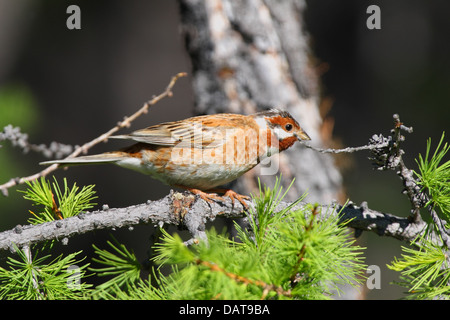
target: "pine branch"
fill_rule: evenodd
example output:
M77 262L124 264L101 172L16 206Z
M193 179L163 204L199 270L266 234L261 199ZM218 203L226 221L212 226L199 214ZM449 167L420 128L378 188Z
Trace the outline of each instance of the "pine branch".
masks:
M420 208L426 208L437 228L443 243L450 249L450 231L445 228L446 222L439 217L432 204L428 195L423 192L420 179L414 177L415 172L407 167L403 159L405 152L401 147L405 139L401 132L412 133L414 128L405 126L401 121L398 114L393 114L394 127L391 131L391 135L387 137L381 135L373 135L368 144L360 147L350 147L342 149L319 149L306 144L306 147L322 153L330 153L334 154L345 153L351 153L364 150L368 150L372 153L368 159L372 160L377 170L391 170L395 171L402 181L404 188L403 193L407 195L411 204L411 215L409 218L416 222L417 225L421 224L422 219L420 212ZM434 155L432 162L437 166L448 149L446 144L443 151L438 156ZM448 164L444 164L440 171L444 171L444 167L448 170ZM420 163L422 167L427 163L421 159ZM448 178L444 178L444 184L447 184ZM429 152L429 146L428 144L427 157ZM441 144L443 137L442 138L437 150Z
M240 203L233 203L228 197L225 202L208 203L203 200L188 193L183 194L171 191L170 194L159 200L153 201L124 208L109 208L105 204L102 210L82 213L77 216L36 225L17 226L11 230L0 233L0 250L9 250L14 251L14 246L21 247L50 240L59 240L66 244L70 237L101 229L109 229L126 227L130 228L136 225L152 224L161 226L165 224L175 225L188 230L194 239L205 239L205 224L220 217L231 218L241 218L245 216L244 209ZM325 219L331 215L339 214L341 221L351 220L347 226L354 228L356 237L363 231L372 231L381 236L387 236L406 241L411 241L424 232L427 224L421 220L417 221L369 209L365 203L359 206L349 203L344 206L333 204L322 206L322 215L317 219ZM281 210L291 204L287 202L279 202L275 210ZM292 208L294 210L306 205L306 203L300 203ZM250 207L255 205L249 201Z
M252 284L250 285L255 285L260 287L264 290L263 295L261 299L265 299L269 291L274 291L279 295L283 295L291 298L291 294L290 290L284 290L281 286L277 286L272 284L265 283L264 281L259 280L255 280L240 276L236 274L227 271L220 267L216 264L206 261L200 259L196 259L195 262L197 265L201 265L206 267L215 272L220 272L224 274L231 279L237 282L246 284L247 285Z

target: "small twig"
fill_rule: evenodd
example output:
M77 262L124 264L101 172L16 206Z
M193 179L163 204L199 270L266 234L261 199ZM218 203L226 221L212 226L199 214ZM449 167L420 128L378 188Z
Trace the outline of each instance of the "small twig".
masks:
M405 140L405 137L401 135L401 131L405 131L409 133L413 131L412 127L406 127L400 120L398 115L394 114L394 119L395 127L392 131L395 143L393 145L393 153L395 156L396 160L391 162L395 164L393 167L402 180L405 188L404 192L408 197L412 205L412 217L414 221L421 221L420 209L426 207L441 236L443 242L447 248L450 248L450 240L448 231L445 229L443 221L441 220L431 204L429 204L429 198L426 193L424 193L413 175L413 170L408 169L403 160L404 151L400 148L400 144Z
M54 194L52 192L52 210L54 217L60 220L63 220L62 213L58 207L54 198Z
M351 153L359 151L368 150L372 152L370 158L374 163L377 170L395 170L402 180L405 188L405 192L408 196L412 205L412 216L415 222L420 220L420 208L423 208L426 202L426 199L413 175L413 171L407 168L403 160L403 156L405 152L401 149L401 144L406 138L400 133L404 131L409 133L413 133L413 128L405 126L401 121L398 114L393 114L394 124L394 129L391 130L391 136L386 138L382 135L373 135L366 146L354 147L350 147L342 149L321 149L306 145L306 147L322 153L331 153L335 154L342 153Z
M370 158L373 162L377 170L391 170L395 171L402 181L404 186L404 192L408 197L412 206L411 213L411 220L417 224L421 224L422 220L420 213L420 209L426 207L433 221L436 225L442 239L447 248L450 248L450 233L445 229L444 224L435 211L429 203L429 198L422 190L414 176L414 172L407 167L404 162L403 157L405 153L401 146L405 139L401 132L413 133L413 128L405 126L401 121L398 114L393 114L394 127L391 131L391 136L385 137L382 135L373 135L368 145L357 147L352 147L341 149L322 149L313 147L309 145L305 145L306 147L322 153L331 153L335 154L342 153L352 153L357 151L368 150L372 151Z
M29 152L30 150L34 152L41 153L44 157L49 158L55 158L59 159L72 153L74 149L74 146L60 143L56 142L51 142L49 146L42 144L38 145L30 143L28 140L28 134L22 133L20 127L15 127L11 125L8 125L4 127L2 132L0 132L0 142L5 140L9 140L14 147L19 147L25 153Z
M22 247L22 250L25 256L27 264L31 266L32 284L34 289L38 294L38 300L42 299L41 293L39 291L38 280L34 269L32 265L32 256L30 248L28 245L26 245Z
M282 287L271 284L268 284L261 280L254 280L232 273L227 271L220 267L216 264L206 261L198 259L194 262L198 265L202 265L210 269L211 271L220 272L224 274L229 278L237 282L242 283L246 285L255 285L263 289L263 294L261 299L265 299L269 291L274 291L279 295L283 295L288 297L292 296L290 290L284 290Z
M382 143L371 145L367 145L356 147L349 147L341 149L333 149L331 148L327 149L317 148L307 144L304 144L304 146L315 151L322 153L330 153L334 154L345 153L352 153L360 151L368 150L372 150L382 148L388 146L388 142L384 142Z
M296 282L299 267L304 260L304 256L306 251L306 244L303 244L303 245L297 255L297 260L295 265L293 269L293 273L290 278L292 288L293 287L295 287L298 282ZM305 228L305 232L308 232L312 230L314 220L319 212L318 209L318 205L316 204L313 208L309 223L307 227Z
M395 160L391 160L392 168L395 169L402 180L405 188L405 192L408 196L412 205L412 215L414 220L421 219L420 214L420 208L424 207L425 203L424 200L424 196L413 175L413 171L407 168L403 160L403 154L405 153L400 147L401 143L404 142L405 138L401 133L403 130L409 133L413 132L412 127L406 127L400 120L399 115L395 114L393 115L395 127L392 131L394 142L392 145L392 153Z
M449 250L450 248L450 240L448 231L445 229L443 221L439 217L435 210L433 209L431 205L428 205L427 208L431 217L433 221L437 227L443 242L446 246Z
M123 121L118 122L118 124L107 132L75 149L67 158L75 157L82 153L86 153L91 148L99 143L107 140L112 135L122 128L130 126L132 121L133 121L140 116L148 112L149 107L155 104L165 97L172 97L172 89L178 79L188 75L183 72L174 76L164 91L158 95L153 97L150 101L146 102L139 110L129 117L125 117ZM27 181L31 181L47 175L58 168L58 164L54 164L37 173L30 176L18 178L14 178L5 183L0 185L0 189L6 197L8 194L8 189L19 184L25 183Z

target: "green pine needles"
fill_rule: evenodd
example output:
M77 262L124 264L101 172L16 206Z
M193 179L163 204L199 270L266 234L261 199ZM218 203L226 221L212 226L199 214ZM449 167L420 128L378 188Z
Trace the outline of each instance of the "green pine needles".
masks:
M113 239L114 243L107 241L107 243L114 251L103 250L94 245L93 247L98 258L93 258L93 261L105 266L101 268L90 268L90 271L96 272L97 275L101 277L108 276L113 278L97 286L94 295L99 295L97 296L107 298L109 294L103 295L109 291L118 292L121 290L128 290L128 288L133 288L140 280L141 268L143 268L133 252L128 250L124 245L119 243L114 237Z
M440 230L434 220L429 226L425 234L412 242L410 247L402 247L403 252L401 260L395 259L388 267L402 274L398 284L406 288L408 293L407 298L412 299L450 299L450 280L449 249L442 240ZM436 211L441 218L441 222L448 231L448 220L450 216L450 160L442 163L450 148L446 142L443 146L444 132L434 152L431 156L431 139L428 140L425 157L419 156L417 163L419 167L419 172L415 172L423 192L427 194L429 199L427 206Z
M366 267L362 262L362 249L351 240L344 224L334 215L330 218L324 218L318 206L304 206L300 209L292 209L301 199L282 210L276 210L285 193L278 180L274 188L260 188L259 197L255 198L256 209L248 214L249 227L245 230L236 223L237 237L232 240L225 232L219 233L213 228L207 232L209 241L187 246L178 234L171 235L161 228L162 236L154 246L153 269L149 279L142 279L141 272L143 268L134 254L116 240L108 243L110 250L100 249L94 245L96 256L93 261L103 266L89 269L89 264L79 265L84 258L77 259L81 252L51 258L50 254L39 257L41 251L53 249L45 245L16 250L18 258L8 257L6 268L0 268L0 298L7 299L328 299L340 293L340 284L361 285ZM28 185L23 197L41 207L38 213L33 213L32 223L39 223L72 216L93 206L94 193L93 186L79 188L75 185L70 188L66 180L62 189L55 180L51 185L45 178ZM109 277L107 281L94 288L84 282L88 275ZM76 270L76 286L73 285L73 274L72 270Z
M427 204L438 208L447 220L450 218L450 160L447 161L441 164L449 150L450 146L446 143L442 146L445 135L445 133L443 133L436 149L432 156L430 156L431 144L431 138L427 142L426 153L424 159L421 154L416 161L419 167L419 173L415 173L419 179L419 183L422 187L422 191L428 193L430 199Z
M55 178L52 184L43 177L41 179L31 182L27 182L28 189L19 192L24 193L24 198L33 202L33 205L43 208L37 213L30 210L33 217L28 220L29 223L36 224L52 221L58 219L62 219L77 215L84 210L92 209L96 204L91 201L96 198L94 189L95 185L84 186L81 190L75 183L70 189L66 180L64 177L64 186L62 190Z
M449 284L450 278L450 272L447 251L437 244L422 237L411 244L413 248L401 247L404 253L401 260L395 259L388 267L393 270L397 271L401 273L400 280L397 284L408 289L406 299L450 299L450 288Z
M54 240L31 247L20 248L14 247L18 258L8 257L5 267L0 267L0 299L7 299L82 299L91 286L81 281L86 277L87 264L79 265L85 258L77 258L83 251L58 256L53 259L51 253L43 255L43 251L52 251ZM22 192L26 200L32 201L33 205L41 207L38 212L29 211L34 216L27 221L32 224L38 224L74 216L85 210L92 208L95 204L90 201L96 198L93 185L81 188L74 184L70 189L65 178L62 190L55 178L53 184L42 178L28 184L28 189Z
M85 283L80 281L86 276L86 265L77 266L84 260L76 258L81 252L72 253L64 257L60 255L53 260L49 254L38 258L38 255L32 258L29 248L21 249L16 248L18 259L7 257L7 268L0 267L0 299L9 299L42 300L46 299L51 300L79 299L83 298L83 294L91 285Z
M160 283L164 284L164 289L153 289L157 297L164 299L327 299L339 292L339 284L350 284L356 286L361 283L366 267L362 262L362 248L354 244L354 240L350 240L344 224L339 224L337 216L321 220L321 212L315 205L299 210L292 210L293 205L281 211L274 210L281 199L281 188L278 183L273 190L265 188L256 199L256 211L249 214L250 230L245 230L235 223L238 235L237 239L231 241L225 233L218 233L213 229L208 232L208 242L201 242L197 245L190 247L185 246L181 238L163 231L164 235L162 241L156 245L157 256L153 259L162 266L171 265L171 273L165 277L162 272L157 272Z

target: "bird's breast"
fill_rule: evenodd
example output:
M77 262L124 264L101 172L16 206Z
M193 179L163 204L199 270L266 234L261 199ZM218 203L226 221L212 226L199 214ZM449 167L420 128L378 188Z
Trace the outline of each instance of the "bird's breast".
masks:
M170 185L178 185L206 190L233 181L252 168L274 151L268 146L267 131L260 132L255 129L233 129L222 131L211 144L213 148L195 141L191 144L184 143L174 147L165 147L142 149L139 157L125 161L119 165L148 174Z

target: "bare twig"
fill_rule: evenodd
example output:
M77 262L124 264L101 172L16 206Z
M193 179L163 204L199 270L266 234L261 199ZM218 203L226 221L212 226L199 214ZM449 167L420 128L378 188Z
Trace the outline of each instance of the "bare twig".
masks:
M428 204L427 208L430 215L432 219L438 230L442 240L448 249L449 247L450 249L450 241L449 232L445 227L446 222L441 219L440 219L437 213L430 204L429 206Z
M413 128L405 126L401 121L398 114L393 114L394 127L391 131L391 136L385 137L382 135L373 135L368 145L357 147L352 147L341 149L319 149L307 145L307 147L319 152L336 154L341 153L350 153L363 150L370 150L371 152L369 159L372 160L377 170L391 170L395 171L402 181L404 188L404 192L408 197L412 207L410 219L420 224L422 220L420 213L420 209L427 207L429 213L438 230L445 245L450 249L450 233L445 229L443 221L439 218L436 212L431 205L427 205L429 198L422 190L416 178L414 178L414 172L406 166L403 159L404 151L401 146L405 139L401 132L413 133Z
M273 284L269 284L263 281L259 280L255 280L245 277L229 272L215 264L208 261L200 260L202 259L198 259L194 262L198 265L202 265L212 270L210 271L223 273L225 275L229 278L237 282L242 283L246 285L253 285L263 288L263 294L261 299L265 299L269 291L274 291L279 295L283 295L289 297L291 296L291 290L284 290L281 286L277 286Z
M22 250L25 256L27 264L32 267L31 268L32 280L32 284L34 289L38 294L38 295L37 299L40 300L43 298L40 291L39 290L38 281L35 270L32 265L33 264L32 259L32 254L29 246L27 245L26 245L22 247Z
M113 134L122 128L129 127L134 120L140 116L148 112L149 107L155 104L165 97L172 97L172 89L178 79L187 75L186 73L182 72L174 76L164 91L158 95L153 97L150 101L146 102L140 109L130 116L125 118L117 123L117 125L98 137L76 148L67 158L75 157L82 153L86 153L91 148L101 142L105 141ZM24 183L27 181L31 181L47 175L58 168L58 164L54 164L37 173L30 176L18 178L14 178L5 183L0 186L0 190L6 197L8 194L8 189L16 185Z
M401 148L401 144L406 138L401 134L403 130L409 133L413 132L413 127L407 127L401 122L398 114L394 114L394 127L391 131L391 136L385 137L382 135L373 135L366 146L355 147L351 147L340 149L321 149L306 145L309 148L322 153L330 153L334 154L345 153L351 153L364 150L368 150L372 153L368 159L372 160L377 170L395 170L403 182L405 187L405 192L408 196L412 205L412 214L414 219L420 219L420 208L424 207L426 200L416 180L413 176L413 171L407 168L403 160L403 156L405 152Z
M28 134L22 133L20 127L15 127L11 125L8 125L4 127L2 132L0 132L0 142L4 140L9 140L14 147L19 147L25 153L32 151L43 154L47 158L55 158L59 159L65 156L67 156L73 152L74 146L60 143L56 142L51 142L49 146L42 144L39 145L33 144L28 141Z
M405 127L397 114L393 115L395 126L393 130L392 130L394 142L392 145L392 160L389 161L393 170L397 170L397 173L402 180L405 188L405 192L410 200L412 207L412 215L415 220L420 219L420 208L424 207L427 201L425 200L424 195L421 191L421 189L413 175L413 171L407 168L403 160L403 155L405 152L400 147L405 138L401 133L403 130L409 133L413 131L412 127Z
M301 264L304 260L305 253L307 248L305 242L297 254L297 260L295 265L293 269L294 271L290 278L291 283L292 287L296 286L298 282L296 281L298 274L297 270L298 270ZM318 210L318 206L317 204L312 208L312 213L309 224L305 229L305 233L310 232L312 229L314 220L319 212Z
M340 154L341 153L352 153L360 151L369 150L379 149L388 146L388 142L384 142L376 144L360 146L358 147L349 147L341 149L334 149L330 148L326 149L314 147L308 144L302 144L306 147L315 151L322 153Z
M407 127L401 122L398 114L393 114L394 124L394 128L391 130L392 136L387 139L389 142L389 147L384 149L376 150L372 151L372 158L378 166L378 169L384 170L389 169L395 171L402 181L404 186L404 192L408 197L412 206L411 213L411 219L417 222L421 221L420 209L426 207L441 236L443 243L450 249L450 239L448 231L445 229L443 221L438 216L430 203L429 205L429 198L426 193L423 192L416 178L414 178L414 172L406 166L403 159L404 151L401 146L405 139L401 132L413 133L413 127ZM380 140L381 135L377 138Z

